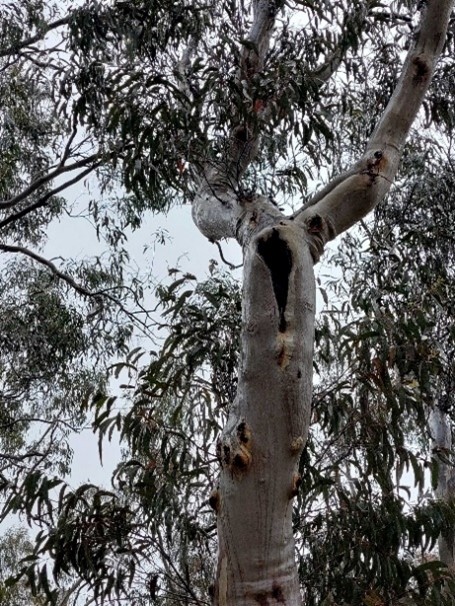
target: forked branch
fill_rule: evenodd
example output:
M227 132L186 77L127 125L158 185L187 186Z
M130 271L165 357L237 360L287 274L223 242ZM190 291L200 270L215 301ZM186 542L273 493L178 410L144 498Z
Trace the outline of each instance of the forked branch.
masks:
M443 48L454 0L429 0L422 13L420 30L414 43L409 50L402 72L395 90L378 125L368 143L363 157L345 173L337 177L304 208L297 215L299 220L307 221L309 217L316 214L324 218L332 230L325 235L326 240L346 230L372 210L389 190L397 171L407 136L430 84L437 61Z
M238 182L256 156L258 151L260 132L260 127L258 116L253 107L246 113L247 117L235 107L233 107L234 122L237 122L231 131L226 145L227 155L222 168L218 167L214 170L206 169L206 178L210 184L222 185L229 187ZM265 58L270 46L270 42L277 14L284 6L284 0L254 0L253 5L253 21L248 35L243 44L239 70L237 78L239 89L251 94L254 78L263 70Z
M240 200L238 194L238 183L258 151L260 132L260 121L251 108L246 112L239 110L238 106L232 104L231 110L233 126L226 142L226 154L223 161L215 164L208 162L199 176L200 188L193 202L192 213L195 224L204 235L212 241L232 237L240 241L239 228L244 221L246 213L244 201ZM248 36L244 43L237 77L239 90L245 91L250 98L255 78L263 68L277 14L284 5L284 0L253 0L253 22ZM267 207L267 211L276 214L280 214L271 203L262 198L260 206Z
M347 51L352 45L356 38L352 36L351 31L354 27L358 32L364 24L371 7L374 3L373 0L370 0L362 6L345 15L344 20L342 33L335 49L330 55L326 57L324 61L317 70L313 71L310 75L315 84L322 87L336 73Z

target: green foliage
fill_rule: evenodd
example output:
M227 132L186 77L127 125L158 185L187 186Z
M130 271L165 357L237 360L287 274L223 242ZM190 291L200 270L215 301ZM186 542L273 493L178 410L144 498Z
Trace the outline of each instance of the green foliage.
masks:
M140 278L134 275L127 285L128 259L117 221L110 221L97 204L93 214L94 236L107 242L106 250L97 258L69 261L62 258L49 261L42 255L49 231L56 220L67 220L69 215L83 213L59 194L74 184L81 182L100 166L99 155L93 145L77 127L72 111L65 115L61 106L61 88L67 76L68 54L58 29L69 21L60 13L71 8L72 3L25 0L2 3L0 23L0 250L2 254L0 290L0 521L10 523L12 514L18 514L31 525L48 527L58 510L53 510L56 487L63 484L72 462L71 437L84 429L90 418L80 405L88 395L106 387L107 374L106 367L112 356L125 351L136 322L131 310L143 290ZM55 599L55 584L48 579L44 568L38 571L30 587ZM16 590L2 587L1 603L16 599ZM17 603L31 603L30 591L26 595L19 581ZM20 573L19 554L13 573ZM44 596L35 602L44 603Z
M172 272L172 283L158 288L161 339L153 353L133 349L111 372L123 381L125 400L107 395L105 365L112 356L124 355L138 317L130 312L144 292L139 278L126 285L128 258L125 247L128 231L141 226L149 210L159 211L194 194L193 169L226 164L229 131L244 122L263 135L260 153L236 190L260 189L281 202L300 205L316 186L357 157L395 86L398 66L415 29L419 7L416 2L336 1L283 3L264 70L244 85L238 76L252 18L247 6L229 1L130 1L57 3L24 0L3 3L0 30L0 244L41 251L51 222L73 212L61 192L95 174L99 188L83 210L109 254L91 261L62 263L63 278L47 264L6 263L0 281L0 418L2 519L13 512L41 529L34 546L18 570L34 592L52 604L75 574L99 601L128 597L132 605L205 603L213 574L215 522L207 500L217 478L216 439L236 390L240 320L240 290L227 276L216 274L197 286L191 275ZM425 488L436 485L441 464L452 464L452 453L431 452L427 422L429 410L436 405L452 418L454 379L453 203L454 37L451 32L418 126L412 135L396 187L370 224L346 238L332 261L344 277L324 281L335 302L324 309L316 331L315 372L318 376L311 436L301 461L302 488L295 505L294 524L306 604L449 604L454 581L432 554L437 537L455 524L454 506L433 500ZM101 453L104 441L119 436L124 447L123 461L114 474L112 493L88 484L73 490L63 480L72 456L66 441L70 429L79 430L92 413ZM0 585L2 603L25 585ZM267 106L271 119L262 119L260 107ZM329 79L332 66L338 65L337 76Z
M123 388L130 396L126 404L98 393L84 405L94 412L94 430L99 436L101 454L103 442L119 432L126 449L124 459L113 476L114 493L87 484L73 491L57 477L52 479L40 471L32 471L15 487L4 478L4 489L10 495L4 512L21 512L42 529L35 542L34 550L22 569L22 574L34 591L44 592L50 601L55 600L51 579L65 584L72 573L85 581L99 599L130 595L136 604L148 603L154 578L161 577L161 587L169 596L165 604L176 604L187 595L203 600L212 581L215 531L213 514L208 505L209 494L217 473L215 444L225 413L225 408L235 389L236 358L238 354L240 295L237 285L226 276L215 274L206 282L194 286L194 277L188 274L177 277L168 287L162 286L157 290L166 324L160 326L165 335L159 352L152 353L150 363L144 368L144 351L133 350L125 362L117 364L111 370L117 377L129 377Z
M315 426L302 463L302 495L295 513L295 527L301 537L301 572L308 603L409 604L452 603L453 579L433 553L439 535L454 532L454 503L431 499L431 489L436 489L442 465L453 467L453 453L433 448L428 423L431 410L438 406L453 428L454 335L453 214L452 196L453 170L446 145L429 147L423 144L408 150L398 183L386 202L377 209L374 220L356 233L345 237L332 261L344 274L327 283L338 301L324 293L326 305L317 328L315 366L320 378L314 402Z
M125 361L112 367L117 377L128 377L123 387L131 399L126 408L117 399L99 395L90 403L96 412L94 428L102 440L119 432L126 447L125 457L114 476L115 495L100 492L88 485L62 499L56 523L42 539L36 557L53 553L55 575L76 570L101 598L129 593L138 605L150 599L150 582L164 604L173 604L185 599L204 600L213 577L215 524L207 502L217 474L215 444L236 380L236 361L240 321L240 295L237 285L226 277L215 274L205 283L195 284L193 276L173 272L171 285L158 288L165 335L160 349L144 367L145 351L133 350ZM442 564L434 560L433 552L439 535L455 524L455 510L451 504L432 500L426 489L429 469L437 479L440 459L429 452L425 392L412 385L395 385L374 355L380 353L392 334L378 317L359 308L351 322L328 323L324 320L318 330L316 359L322 380L315 395L314 420L310 439L301 461L302 486L295 505L294 524L300 555L300 572L307 603L364 604L433 604L444 599L452 579ZM115 524L117 535L110 525L116 511L127 517ZM421 495L414 505L410 497L415 485ZM351 301L364 301L365 289L359 299L353 290ZM403 486L403 470L413 485ZM102 531L92 532L96 519ZM84 546L77 556L73 555L77 545ZM344 380L346 364L351 370ZM33 562L28 574L38 565Z
M10 529L3 535L0 547L0 601L3 606L44 606L45 602L44 596L36 596L32 595L30 589L22 582L13 584L14 575L17 574L18 562L32 551L33 545L24 529Z

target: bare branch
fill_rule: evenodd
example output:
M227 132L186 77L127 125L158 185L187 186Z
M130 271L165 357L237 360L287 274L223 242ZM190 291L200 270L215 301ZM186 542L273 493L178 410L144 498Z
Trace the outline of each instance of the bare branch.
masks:
M148 325L143 321L137 318L135 314L127 309L119 299L108 292L110 288L97 291L91 291L75 281L72 277L58 269L54 263L42 256L24 247L14 245L0 244L0 251L8 253L22 254L47 267L53 275L67 284L76 292L85 297L92 298L104 298L109 300L113 303L128 317L141 328L145 335L150 333Z
M215 240L214 244L215 243L218 249L222 261L232 269L237 269L243 266L243 263L238 265L236 265L226 260L221 246L219 242Z
M76 136L77 132L77 125L75 122L70 136L67 142L60 162L59 167L63 167L71 152L71 146Z
M35 35L25 39L5 49L0 49L0 57L3 57L19 53L23 49L30 45L43 40L48 32L56 29L61 26L69 23L72 16L68 16L57 20L51 23L47 24L45 30Z
M100 153L98 152L71 164L65 166L64 163L68 157L69 153L69 149L75 135L74 130L67 143L61 160L58 166L53 170L39 178L34 180L26 189L16 196L8 200L0 202L0 209L7 209L16 205L29 196L40 187L64 173L73 171L83 167L99 159ZM100 165L99 161L96 166ZM94 166L90 169L93 170Z
M388 191L396 174L405 142L432 78L437 60L443 48L450 15L454 4L454 0L428 0L422 15L420 31L409 51L399 81L382 117L368 144L364 156L345 173L337 177L304 208L297 214L299 221L308 222L315 214L326 220L328 228L321 236L325 241L346 230L372 210Z

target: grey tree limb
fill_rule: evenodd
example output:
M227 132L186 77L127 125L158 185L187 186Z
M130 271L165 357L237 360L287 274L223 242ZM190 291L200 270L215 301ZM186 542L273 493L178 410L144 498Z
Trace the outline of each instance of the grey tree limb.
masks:
M102 164L101 161L96 163L91 166L63 184L48 192L36 201L17 212L9 216L2 221L0 221L0 229L9 225L19 220L34 211L45 206L50 198L58 194L87 176Z
M29 37L22 40L18 43L10 46L4 49L0 49L0 57L10 56L19 53L23 49L42 40L47 33L69 23L71 19L70 15L62 18L54 21L46 25L45 29L37 34Z
M74 137L74 133L73 132L67 143L61 160L57 167L46 174L36 179L25 189L20 193L8 200L0 201L0 209L7 209L15 206L32 194L38 189L62 174L73 171L93 163L100 158L100 152L96 153L65 166L65 162L68 158L70 151L69 147ZM98 162L96 166L100 166Z
M208 162L199 178L200 188L193 202L193 220L201 232L212 241L227 237L238 238L238 228L245 218L246 211L244 201L239 199L236 186L249 165L256 155L258 150L260 134L256 116L254 125L252 120L245 123L239 117L228 138L226 160L220 165L214 166ZM239 84L247 88L251 85L251 81L263 67L277 13L284 5L284 0L254 0L253 5L253 22L242 52L238 77Z
M314 215L320 215L331 227L331 235L324 233L326 241L349 228L372 210L388 191L397 172L406 139L430 84L438 58L442 50L453 5L453 0L429 0L423 10L419 32L407 55L399 81L386 109L366 147L365 154L347 172L337 177L312 199L296 216L299 222L304 222Z

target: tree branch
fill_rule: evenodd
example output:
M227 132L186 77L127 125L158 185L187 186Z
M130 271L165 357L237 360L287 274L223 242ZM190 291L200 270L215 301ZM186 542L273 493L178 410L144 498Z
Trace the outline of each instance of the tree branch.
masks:
M345 173L337 177L295 215L300 222L308 222L315 214L325 219L329 228L320 236L326 241L349 228L372 210L388 191L397 172L405 141L431 81L437 60L442 50L454 0L429 0L422 14L420 31L409 51L402 72L395 90L377 127L368 143L363 157Z
M98 291L92 291L84 287L75 281L72 277L58 269L54 263L42 256L24 247L14 245L0 244L0 251L9 253L22 254L29 257L49 269L53 275L67 284L79 294L88 298L104 298L109 300L117 306L121 311L141 328L145 334L149 334L149 328L145 322L137 318L134 313L125 308L119 299L108 292L109 288Z
M71 17L69 14L68 16L57 20L51 23L47 24L43 32L40 33L25 39L18 43L10 46L5 49L0 49L0 57L3 57L19 53L22 49L43 39L48 32L58 28L59 27L68 24L70 21Z
M7 209L13 207L26 198L39 188L60 175L83 167L99 158L100 156L99 152L98 152L71 164L65 166L64 163L67 159L69 154L69 148L75 136L75 132L73 131L66 145L61 161L55 169L39 178L34 180L26 189L16 196L7 200L0 202L0 209ZM98 162L96 166L101 165Z
M4 252L15 253L19 253L27 256L50 269L54 275L69 285L77 292L82 295L88 297L98 296L100 293L90 291L77 283L68 275L59 270L51 261L24 247L12 245L0 244L0 250Z
M325 61L321 66L310 75L314 82L321 86L327 82L337 71L346 52L353 43L354 39L350 31L355 25L359 30L362 28L371 6L374 2L371 0L363 5L357 10L345 17L341 36L336 49Z
M269 49L274 23L279 10L284 6L284 0L254 0L253 5L253 21L248 35L243 45L238 76L239 89L247 91L251 89L253 78L263 70L266 55ZM258 151L260 132L260 127L257 115L253 115L253 108L250 108L250 119L244 120L234 108L234 113L237 117L238 122L232 129L227 141L227 156L222 169L206 170L206 178L210 185L221 185L228 189L233 189L233 184L237 184L251 162L256 156Z
M47 193L36 202L11 215L2 221L0 221L0 229L9 225L22 218L33 211L45 206L49 199L82 179L101 165L101 162L97 162L71 179L60 186Z
M249 212L245 210L248 201L239 198L237 184L258 151L260 132L260 124L257 116L253 114L253 108L249 109L250 117L245 119L239 113L237 109L232 107L233 122L237 121L226 141L227 153L223 163L215 166L208 162L203 168L202 173L199 177L199 190L194 199L192 208L193 220L201 232L212 241L227 237L237 238L240 242L239 227ZM284 5L284 0L253 0L253 22L248 36L243 46L238 75L238 89L247 91L251 88L253 79L263 68L277 13ZM264 199L259 202L262 209L268 208L269 213L276 214L276 210Z
M214 244L215 243L218 249L221 258L224 263L232 269L237 269L243 266L243 263L238 265L236 265L228 261L224 256L224 254L221 246L219 242L215 240Z

